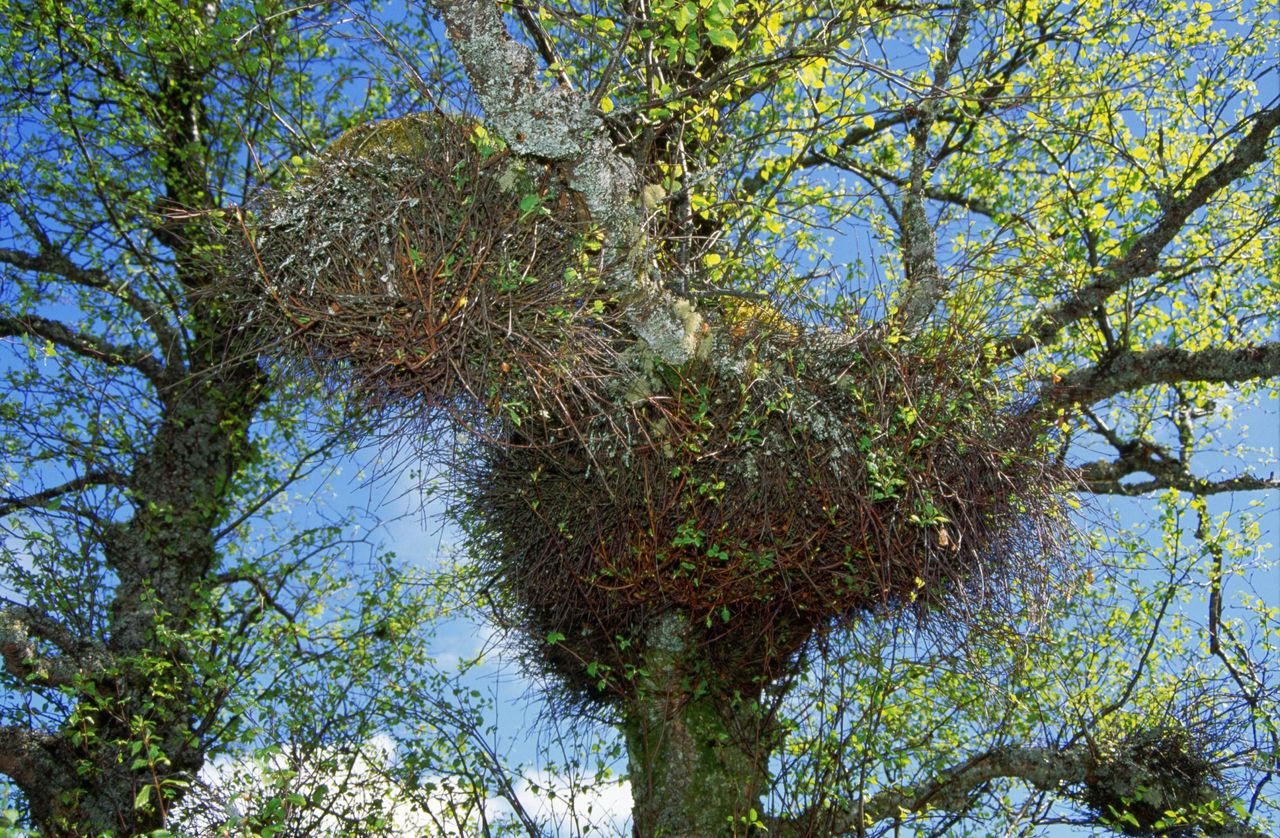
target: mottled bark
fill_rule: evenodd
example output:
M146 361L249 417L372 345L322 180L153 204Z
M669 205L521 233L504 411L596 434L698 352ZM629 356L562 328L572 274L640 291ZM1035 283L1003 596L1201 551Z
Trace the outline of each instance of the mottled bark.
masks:
M530 50L510 38L497 5L487 0L450 0L433 4L442 14L449 35L493 129L516 154L558 164L570 186L580 195L591 219L602 231L607 278L624 305L624 316L646 353L677 365L695 356L704 333L702 320L688 301L677 298L650 275L651 247L645 236L645 214L641 211L638 179L634 162L614 150L601 116L584 95L564 87L548 88L539 82L536 58Z
M975 6L967 0L960 4L949 34L946 48L935 66L931 87L918 102L914 124L910 130L911 144L910 170L899 216L904 270L904 288L898 311L899 326L907 334L916 331L931 314L946 292L948 284L938 265L936 234L925 212L926 184L933 168L929 152L930 133L946 96L946 87L967 37Z
M635 683L635 694L626 702L624 730L629 756L629 773L634 801L633 818L636 835L646 838L685 836L725 836L749 833L761 807L759 801L766 788L769 744L775 740L758 702L749 696L726 695L700 684L686 656L683 619L668 614L649 633L644 675Z

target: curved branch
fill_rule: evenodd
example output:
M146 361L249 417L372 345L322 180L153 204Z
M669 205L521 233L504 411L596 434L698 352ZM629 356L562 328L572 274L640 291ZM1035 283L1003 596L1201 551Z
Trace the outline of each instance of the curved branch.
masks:
M165 389L168 377L166 368L149 351L137 346L116 344L97 336L76 331L59 321L35 315L23 315L18 317L0 316L0 337L26 336L40 338L68 349L81 356L111 366L126 366L135 369L145 377L159 390Z
M46 745L54 741L54 737L47 734L41 734L24 727L13 725L0 726L0 773L9 777L22 788L28 788L47 778L46 765L48 761Z
M1280 341L1230 349L1215 347L1194 351L1166 347L1148 350L1125 350L1112 355L1095 366L1074 370L1040 392L1045 404L1062 405L1073 403L1092 405L1116 395L1154 385L1187 382L1231 383L1280 377Z
M994 749L975 756L937 776L913 785L891 787L856 801L835 817L830 832L838 834L865 834L867 826L901 817L905 813L938 811L962 814L972 809L975 797L991 782L1004 779L1017 780L1034 789L1072 799L1083 797L1083 789L1096 789L1119 798L1144 786L1177 793L1178 799L1168 801L1170 809L1184 809L1188 815L1197 812L1197 805L1212 801L1223 802L1218 791L1205 785L1181 786L1181 778L1161 775L1159 766L1148 765L1139 752L1127 753L1125 747L1103 762L1086 743L1061 749L1048 746L1019 746ZM1208 819L1198 824L1206 834L1228 838L1265 838L1266 833L1238 821L1214 822ZM777 823L779 834L789 834L789 826L799 827L801 821L782 821Z
M1197 495L1209 495L1233 492L1280 489L1280 481L1272 476L1264 478L1252 475L1244 475L1216 480L1198 477L1183 470L1180 462L1154 460L1136 461L1126 456L1112 461L1102 460L1086 464L1075 470L1084 488L1093 493L1129 496L1139 496L1168 489L1175 489ZM1151 474L1151 479L1130 483L1121 483L1122 478L1139 473Z
M1096 279L1075 292L1066 300L1039 314L1036 325L1006 342L1001 349L1005 359L1017 357L1053 341L1065 327L1086 316L1105 303L1110 296L1136 279L1151 275L1158 270L1160 253L1186 225L1190 217L1218 194L1248 174L1252 167L1266 159L1268 145L1280 124L1280 105L1263 110L1251 117L1254 124L1223 160L1198 179L1182 197L1166 202L1162 216L1144 233L1137 237L1125 252L1109 260Z

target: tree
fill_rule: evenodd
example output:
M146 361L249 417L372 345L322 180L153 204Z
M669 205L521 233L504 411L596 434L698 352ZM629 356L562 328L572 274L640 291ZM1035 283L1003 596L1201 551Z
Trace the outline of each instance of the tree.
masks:
M286 520L289 487L314 475L351 437L313 431L298 409L315 396L301 387L280 389L237 343L243 327L217 298L216 244L203 215L290 175L290 159L351 119L367 119L388 101L381 77L369 74L364 105L347 105L350 59L329 38L342 13L330 8L295 10L278 3L95 2L70 3L3 2L0 189L4 205L0 266L0 336L4 352L1 515L4 529L0 642L4 693L0 769L21 791L30 821L49 835L139 834L163 827L210 754L251 744L261 728L297 726L280 694L311 677L335 695L359 676L349 659L339 671L324 665L329 633L348 659L386 645L368 624L318 625L318 604L340 597L346 583L340 563L353 540L350 521L337 517L294 528ZM344 720L335 712L323 733L332 744ZM325 690L312 686L317 709Z
M781 2L655 2L537 5L455 0L433 4L483 115L471 118L443 99L437 112L353 131L314 163L314 176L258 208L248 261L253 315L321 368L450 447L462 429L467 455L449 462L455 515L488 575L499 619L516 626L531 664L552 679L552 701L612 718L627 741L637 834L865 834L909 826L921 832L1027 830L1064 816L1134 834L1265 834L1274 815L1276 693L1266 666L1276 627L1273 602L1226 589L1257 561L1248 518L1214 514L1212 495L1278 488L1246 466L1223 478L1204 471L1236 404L1273 387L1280 365L1276 331L1277 100L1274 15L1263 7L1173 4L874 4L848 9ZM1146 496L1158 539L1118 529L1086 551L1060 540L1061 508L1086 494ZM1206 599L1201 633L1187 633L1196 590Z

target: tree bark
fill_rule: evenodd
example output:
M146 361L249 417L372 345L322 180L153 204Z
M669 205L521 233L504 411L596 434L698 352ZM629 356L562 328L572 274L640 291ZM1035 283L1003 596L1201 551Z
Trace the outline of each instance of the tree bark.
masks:
M684 836L723 836L747 834L759 817L761 796L766 789L769 744L775 740L757 696L751 697L706 688L686 664L685 620L670 613L660 618L649 633L645 667L637 681L637 692L626 702L624 729L629 759L629 774L632 787L634 834L640 838Z

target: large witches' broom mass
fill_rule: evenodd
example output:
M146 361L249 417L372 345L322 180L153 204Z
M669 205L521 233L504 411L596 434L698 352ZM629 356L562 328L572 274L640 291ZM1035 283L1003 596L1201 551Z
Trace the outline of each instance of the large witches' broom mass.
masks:
M427 113L360 129L343 136L288 189L267 196L244 217L237 299L254 325L255 340L300 370L330 378L389 415L417 417L424 432L444 430L468 450L450 476L453 504L478 559L495 580L502 623L518 625L531 654L586 701L626 695L629 675L643 660L646 625L666 613L684 617L709 685L734 690L780 676L805 643L844 619L878 609L910 607L937 614L984 607L1011 585L1043 577L1055 530L1062 478L1043 446L1041 421L1001 392L978 341L943 323L909 336L882 327L850 332L773 319L731 322L724 311L679 301L699 350L680 364L650 350L622 314L618 254L607 255L578 199L551 167L516 158L471 121ZM639 247L662 248L641 236Z

